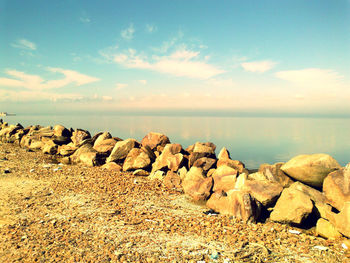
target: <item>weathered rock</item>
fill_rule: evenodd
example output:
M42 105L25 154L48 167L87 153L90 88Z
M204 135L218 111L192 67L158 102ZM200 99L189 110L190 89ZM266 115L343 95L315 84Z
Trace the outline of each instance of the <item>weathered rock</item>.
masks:
M230 190L235 188L236 180L238 172L234 168L227 166L219 166L212 175L214 183L213 189L214 193L216 191L222 190L226 192Z
M210 142L203 143L199 142L196 142L194 145L193 152L203 153L214 154L215 154L215 150L216 148L215 144L214 144Z
M243 173L244 171L245 166L241 161L228 159L219 159L217 163L217 167L225 166L229 166L235 169L240 173Z
M204 157L201 158L196 160L193 165L195 167L199 167L203 169L205 171L207 171L214 167L216 163L216 159L215 159Z
M329 174L325 179L323 183L323 192L326 197L328 202L334 207L340 211L342 209L345 202L350 202L350 164L348 164L347 167L340 170L335 171Z
M210 195L210 192L213 184L213 180L211 177L207 178L204 175L204 173L203 169L196 167L192 167L186 175L182 183L182 186L184 190L185 194L189 195L195 201L203 201L207 199Z
M70 137L58 136L54 136L52 139L54 143L61 146L62 145L70 143L71 141Z
M258 201L265 207L269 207L275 204L276 201L280 195L283 189L283 188L280 184L273 182L263 181L259 181L245 180L241 189L250 193L252 197L253 197Z
M68 143L70 144L59 146L58 149L58 154L62 156L69 156L73 154L78 148L79 147L77 147L72 143Z
M260 207L259 203L254 200L248 192L240 190L231 190L226 193L221 191L213 193L205 205L210 208L219 213L224 214L230 215L236 218L240 219L245 222L256 222L260 214Z
M57 153L58 149L58 146L53 140L49 140L51 141L46 142L42 148L42 152L44 153L53 155Z
M118 164L114 162L110 162L105 164L101 167L104 169L110 170L118 172L122 170L122 166L121 166Z
M230 154L228 150L224 147L220 150L220 151L218 155L218 160L224 160L231 159L230 156Z
M34 150L38 150L43 149L41 148L45 145L44 144L42 141L34 141L32 140L30 144L29 149Z
M151 174L147 177L151 180L163 180L165 174L164 171L158 170L159 171L151 172Z
M214 155L210 153L205 153L194 152L190 153L190 154L188 158L188 168L190 169L196 161L202 158L209 158L214 159L215 157Z
M127 171L140 169L144 169L150 166L151 162L151 160L148 154L140 149L136 148L133 148L128 154L124 162L123 167L123 171Z
M141 149L143 151L148 154L148 155L151 159L153 162L157 157L154 153L150 148L149 146L142 146Z
M149 172L142 169L138 169L134 171L133 174L135 176L149 176L150 174Z
M74 153L74 154L70 156L71 162L75 164L81 163L91 167L94 166L102 165L104 162L104 156L96 151L97 150L94 150L91 144L84 144L84 145L77 149Z
M111 134L108 132L104 132L100 134L96 139L93 146L94 148L94 149L96 149L95 147L100 146L98 145L106 144L102 142L104 141L112 138ZM114 139L113 141L115 141Z
M61 125L55 125L53 130L54 132L53 134L57 137L68 137L68 138L72 136L71 132L68 129Z
M74 145L78 147L81 146L83 141L91 138L89 131L84 130L80 129L76 129L73 133L71 139Z
M162 153L160 155L155 161L152 166L152 172L154 172L163 169L168 169L175 172L180 168L183 163L184 159L184 156L180 152L182 149L181 145L177 144L167 144L164 149Z
M330 222L322 218L321 218L317 221L316 228L316 234L325 238L330 239L336 239L342 237L342 236Z
M188 171L186 167L184 166L180 168L177 172L177 173L179 176L182 182L183 179L184 180L185 177Z
M170 143L170 142L169 138L165 135L160 133L152 132L150 132L143 138L141 142L142 146L147 146L152 150L153 150L157 149L157 146L165 146L165 145Z
M175 189L180 189L182 188L181 184L181 180L180 176L177 173L170 171L169 170L163 180L163 182L164 186L170 189L177 188Z
M272 165L268 164L261 164L259 169L258 172L260 172L264 177L266 181L275 182L280 184L284 187L289 187L294 181L281 170L281 166L285 164L281 162Z
M122 160L125 159L130 151L137 146L137 141L134 139L125 139L127 140L117 142L114 147L109 157L108 157L106 162L117 162Z
M108 153L109 155L112 151L114 147L117 142L115 139L111 138L110 139L106 139L102 141L98 142L98 144L96 144L96 140L93 148L97 151L103 153Z
M314 154L310 155L300 155L293 158L286 163L280 169L285 172L289 176L306 184L312 186L320 188L322 187L323 181L324 179L329 173L341 168L337 161L327 154Z
M336 214L334 214L333 218L330 219L330 222L335 226L337 230L345 236L349 238L350 238L350 202L345 202L340 213Z
M271 214L270 215L270 219L273 221L290 224L296 224L300 225L308 216L308 215L312 213L313 207L313 203L308 195L296 189L285 188L282 193L275 206Z

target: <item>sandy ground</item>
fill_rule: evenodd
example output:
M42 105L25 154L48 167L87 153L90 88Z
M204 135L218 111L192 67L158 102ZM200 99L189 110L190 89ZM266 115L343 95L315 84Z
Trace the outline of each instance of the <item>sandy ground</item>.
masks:
M51 157L38 152L30 152L15 145L0 143L0 262L228 262L350 262L350 252L342 247L342 240L328 241L314 235L314 230L304 230L270 222L254 224L244 224L228 216L204 214L207 210L204 206L192 203L186 196L174 190L168 190L158 181L151 181L143 177L135 177L127 173L118 173L104 170L99 167L91 168L61 165ZM297 229L301 234L290 233Z

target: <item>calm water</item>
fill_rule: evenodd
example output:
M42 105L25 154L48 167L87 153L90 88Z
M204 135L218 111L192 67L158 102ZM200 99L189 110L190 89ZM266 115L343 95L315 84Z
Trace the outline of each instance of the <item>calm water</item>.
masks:
M257 168L262 163L273 163L281 161L286 161L297 154L327 153L333 156L343 166L350 161L350 118L292 118L212 117L145 116L134 116L108 115L104 116L92 115L59 115L55 116L35 115L16 115L2 118L12 124L19 122L24 126L39 124L44 126L61 124L68 128L72 127L89 130L92 135L100 131L108 131L113 135L124 139L129 138L134 138L140 141L150 130L166 134L172 142L180 143L184 148L198 141L204 142L211 141L217 145L217 153L224 146L229 149L232 158L243 161L248 168Z

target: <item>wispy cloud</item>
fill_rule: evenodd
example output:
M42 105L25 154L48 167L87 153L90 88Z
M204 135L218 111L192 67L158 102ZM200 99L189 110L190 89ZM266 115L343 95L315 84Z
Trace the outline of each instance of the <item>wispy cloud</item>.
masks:
M129 40L133 39L133 34L134 36L135 30L133 24L130 24L129 27L121 31L121 34L122 38L127 39L125 40Z
M269 60L265 60L263 61L259 61L247 62L241 63L241 65L245 71L262 73L267 71L273 68L277 63Z
M17 42L11 44L12 47L26 50L35 50L37 49L36 44L28 40L23 38L24 39L20 39L16 41Z
M136 50L130 49L126 52L117 54L113 57L115 62L124 66L128 68L133 68L150 70L168 74L181 77L186 77L200 79L207 79L225 72L225 71L207 63L207 62L199 58L199 52L190 51L186 50L180 50L176 51L168 56L153 56L152 59L147 59L149 58L137 54Z
M129 84L121 83L116 83L116 90L120 90L126 88L128 85Z
M146 27L146 32L151 33L153 33L157 31L157 26L156 26L152 24L146 24L145 29Z
M0 78L0 86L9 87L16 87L23 88L31 90L44 90L61 88L66 86L70 84L74 84L75 86L79 86L87 84L98 81L99 79L94 77L88 76L72 70L68 70L60 68L48 68L48 71L55 73L59 73L64 75L64 78L60 79L52 80L45 80L41 77L37 75L28 74L20 71L14 70L6 70L6 74L13 78Z
M323 87L328 88L332 88L339 87L344 85L344 77L337 72L331 69L309 68L305 68L307 69L296 70L280 71L275 73L276 77L290 82L297 86L303 87L314 88L321 88Z

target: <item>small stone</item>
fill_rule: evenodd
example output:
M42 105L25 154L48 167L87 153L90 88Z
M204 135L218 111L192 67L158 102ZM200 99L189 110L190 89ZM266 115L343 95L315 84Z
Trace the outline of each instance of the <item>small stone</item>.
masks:
M10 173L10 171L7 167L5 170L4 168L4 172L5 174Z

